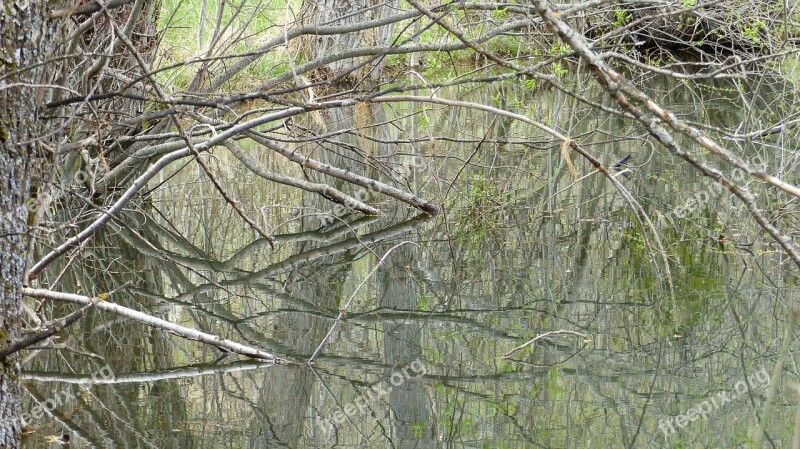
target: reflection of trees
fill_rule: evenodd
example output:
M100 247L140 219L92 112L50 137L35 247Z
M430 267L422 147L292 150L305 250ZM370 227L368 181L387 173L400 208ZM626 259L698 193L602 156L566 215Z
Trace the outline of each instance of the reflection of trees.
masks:
M559 152L560 142L534 134L508 119L453 108L427 112L424 137L409 130L420 124L420 107L397 108L399 131L358 131L366 124L344 108L324 113L325 129L301 122L309 131L284 136L295 147L322 161L391 182L391 170L414 150L438 162L429 166L439 179L435 185L420 179L407 180L416 190L426 187L448 207L442 221L423 223L421 219L389 226L382 220L345 217L321 228L319 213L332 209L318 194L303 194L299 229L274 236L278 249L272 253L267 239L252 240L230 224L218 202L203 210L202 223L177 224L201 226L206 237L201 243L185 231L132 214L108 226L115 236L100 234L62 279L65 285L89 287L88 294L111 291L128 279L137 286L114 297L133 307L143 307L299 360L311 353L373 258L401 240L414 240L420 248L403 247L382 267L319 360L318 373L330 392L308 370L297 368L233 375L203 376L188 393L177 383L97 387L100 407L66 426L78 434L119 433L137 441L145 426L158 421L162 441L171 441L170 428L185 429L180 442L191 445L199 421L203 431L224 429L207 438L219 443L245 427L244 444L279 442L288 446L328 440L309 429L308 411L327 417L360 393L420 357L434 374L396 386L391 395L369 404L367 415L336 429L342 441L368 434L370 441L426 442L436 433L451 442L486 437L561 448L582 440L631 445L660 436L654 420L666 413L678 414L707 397L701 392L730 388L741 373L775 358L774 337L782 335L779 305L797 299L780 289L792 276L781 269L771 274L764 267L781 267L779 256L753 252L740 244L757 240L741 211L713 202L690 222L664 223L678 291L678 310L673 312L661 291L657 272L625 205L597 174L575 185ZM501 108L530 103L552 105L548 120L579 137L607 162L634 152L634 175L625 183L650 213L667 212L687 192L703 188L698 177L690 173L675 174L675 162L641 143L645 140L619 115L601 116L558 90L503 88L463 95L483 104L498 95ZM146 329L97 313L65 345L84 340L93 352L118 356L114 367L123 374L170 367L187 358L211 361L222 356L216 351L150 334ZM540 332L564 327L593 335L591 346L579 352L570 340L546 339L514 363L496 360L498 355ZM691 97L679 108L712 116L722 124L740 123L742 114L733 108L714 110L708 98ZM759 407L761 395L721 412L716 421L728 435L737 431L733 423ZM84 362L80 355L39 354L41 369L66 371ZM122 411L131 428L105 425L104 408ZM365 115L378 122L391 121L377 105L366 105ZM354 194L347 184L308 171L311 180L336 184L345 193ZM663 102L684 102L681 90L667 90ZM715 239L721 231L731 240L723 257ZM380 209L395 221L406 212L390 206ZM239 197L265 188L246 183ZM675 320L683 339L670 341ZM152 411L134 405L144 395ZM728 266L728 280L717 278L721 266ZM651 82L653 90L666 90L670 85ZM47 305L54 316L68 308ZM581 176L590 168L575 160ZM585 88L581 93L590 98L598 92ZM744 269L760 269L764 279Z
M187 414L185 398L178 390L145 383L124 386L94 384L85 390L68 384L42 384L27 381L24 389L29 395L25 402L27 411L49 399L59 396L64 389L69 389L76 399L65 403L32 424L37 431L36 439L47 433L55 433L62 427L76 441L82 441L97 447L103 446L103 441L112 441L116 447L139 447L143 446L181 447L172 437L176 422L185 422ZM91 311L69 332L64 340L46 345L47 349L29 356L26 369L54 372L71 373L78 377L109 370L122 374L172 366L177 355L172 351L176 348L163 333L152 333L146 326L133 326L115 316ZM94 296L106 292L114 292L113 299L117 304L138 309L146 308L159 315L156 303L124 289L117 291L124 284L163 286L162 272L148 269L147 256L127 243L115 231L136 229L145 225L137 213L121 219L117 226L100 231L77 258L55 262L52 273L60 273L58 283L66 289ZM68 313L71 307L48 301L41 305L47 313L57 317ZM140 399L144 396L160 399L144 405ZM47 273L43 278L43 282L57 282ZM187 435L184 443L191 443L191 435Z
M652 403L647 416L681 413L707 397L697 391L731 388L738 379L738 360L720 357L732 350L750 353L737 334L746 331L748 342L769 341L778 328L747 326L748 317L763 315L767 306L750 292L733 292L733 298L706 297L717 303L703 305L704 320L697 320L678 343L664 343L672 328L659 300L644 289L654 276L648 272L598 275L625 268L623 261L647 261L648 253L631 235L618 242L611 219L620 212L618 203L587 195L579 210L565 208L577 200L572 197L555 197L550 208L532 223L522 211L517 217L521 239L510 242L502 234L490 233L470 246L446 241L421 243L421 248L404 249L388 259L371 285L379 302L353 309L318 363L318 373L332 392L327 393L308 369L296 368L202 377L203 398L215 404L198 418L194 399L188 401L179 384L157 382L158 388L116 385L92 387L103 406L124 412L134 420L157 419L127 403L143 387L155 409L173 393L191 410L188 417L216 422L235 420L247 424L250 442L272 441L294 446L313 439L308 433L308 405L327 417L339 407L330 403L332 393L342 405L419 356L433 373L394 388L392 395L369 404L367 415L340 427L339 438L344 442L361 431L372 441L417 441L436 429L452 440L490 433L494 438L538 442L541 431L551 434L550 447L566 438L561 417L580 409L589 415L569 431L571 438L596 438L614 427L614 441L631 442L643 409L628 404ZM196 256L204 252L185 241L181 247L161 243L158 237L166 232L150 222L133 233L120 228L130 252L148 253L147 265L157 266L163 282L139 284L132 299L149 298L153 305L174 304L205 330L221 326L219 333L301 359L312 351L338 312L334 297L349 297L347 278L360 279L353 263L400 241L426 221L420 219L369 232L370 223L350 224L363 233L357 238L347 234L302 232L296 237L311 241L283 261L262 261L246 270L240 268L254 253L250 244L221 262ZM562 327L581 330L595 337L589 347L577 353L572 341L554 339L541 342L519 366L498 361L495 357L541 331ZM102 412L93 411L92 418L64 419L78 435L116 432L136 440L144 429L102 425ZM679 261L687 272L719 263L720 254L711 251L695 251L695 257ZM192 343L177 346L166 341L152 367L169 367ZM720 411L717 421L725 425L750 401ZM99 322L96 332L122 333L120 321ZM716 379L696 378L696 365L711 366ZM180 414L161 404L163 413L173 413L169 426L186 426ZM377 416L383 416L382 425L392 427L385 434L370 432ZM739 327L719 304L734 308L744 324ZM592 414L593 404L600 404L610 412L600 419ZM648 439L659 432L649 417L644 423ZM461 264L459 284L451 284L453 263ZM283 289L288 273L294 273L292 288ZM719 333L713 321L732 324ZM107 399L102 395L112 389L124 392ZM176 446L194 433L187 427ZM201 355L211 361L219 355L213 352ZM226 438L227 432L218 432L211 440ZM591 222L579 221L580 216L596 218ZM764 396L754 393L756 407ZM556 370L550 365L567 360ZM215 273L207 267L226 267ZM295 236L276 236L287 241ZM166 245L173 249L153 251Z

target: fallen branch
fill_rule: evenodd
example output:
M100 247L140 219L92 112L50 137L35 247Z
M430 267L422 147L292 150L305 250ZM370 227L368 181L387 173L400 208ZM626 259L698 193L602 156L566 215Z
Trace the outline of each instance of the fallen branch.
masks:
M270 363L253 360L243 360L225 364L215 364L207 363L153 371L121 373L114 372L112 376L100 376L96 374L70 374L58 372L26 371L20 374L20 379L40 383L53 383L77 385L139 384L149 382L180 379L189 379L204 376L236 373L260 369L266 366L274 366Z
M337 203L344 205L367 215L381 215L379 210L351 197L332 187L325 184L315 183L271 172L260 165L246 154L236 143L229 140L224 142L224 146L247 168L256 175L267 180L301 189L307 191L317 193Z
M256 359L264 360L279 364L290 362L263 351L228 340L221 337L181 326L159 318L117 304L105 302L94 302L95 307L101 311L112 312L140 322L149 326L168 331L180 337L197 341L214 346L226 352L232 352ZM21 292L26 296L59 301L63 301L86 305L93 304L93 299L89 297L80 295L53 291L49 290L24 287Z
M371 178L359 175L343 169L312 159L277 143L254 131L249 130L248 137L260 144L280 154L291 161L299 164L303 167L325 174L368 189L368 190L386 195L401 201L423 211L428 214L436 216L439 212L439 207L411 193L399 189Z

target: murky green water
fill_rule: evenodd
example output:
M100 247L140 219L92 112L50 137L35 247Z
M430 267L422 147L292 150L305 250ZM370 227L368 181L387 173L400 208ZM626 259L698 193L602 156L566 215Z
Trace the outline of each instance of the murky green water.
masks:
M657 226L670 264L650 250L633 213L615 189L587 163L572 156L580 182L573 179L555 141L519 123L466 109L373 107L367 116L372 123L401 116L400 127L334 136L371 154L371 169L397 179L446 209L432 220L382 198L374 198L384 217L326 219L332 204L318 197L264 183L246 172L220 147L208 161L243 207L279 237L274 252L227 207L192 163L142 204L157 220L131 213L93 241L89 252L59 279L59 289L91 294L111 291L130 280L130 286L112 296L115 301L297 361L308 360L350 300L346 314L312 366L265 366L107 314L93 313L65 334L59 350L42 350L25 363L26 411L36 433L26 438L25 447L46 447L45 436L67 432L74 447L226 448L257 447L476 447L501 448L678 447L748 447L760 420L770 447L790 447L797 403L788 386L798 381L795 333L786 333L791 310L797 304L796 271L754 225L745 208L666 154L636 126L618 117L602 116L559 92L511 87L494 92L450 91L439 95L485 101L525 113L579 140L607 165L631 153L623 182ZM707 89L676 89L654 83L653 88L674 111L716 126L743 120L736 104ZM794 148L786 141L736 148L742 154L774 165ZM325 115L327 131L353 127L347 111ZM286 165L252 145L251 154L275 170L286 170ZM364 170L364 156L350 154L345 165ZM321 149L309 144L298 149L320 159ZM790 214L771 217L797 231ZM538 341L504 358L507 352L537 337ZM45 304L58 316L67 307ZM605 101L588 87L583 94ZM755 192L774 196L752 183ZM789 170L786 181L798 181Z

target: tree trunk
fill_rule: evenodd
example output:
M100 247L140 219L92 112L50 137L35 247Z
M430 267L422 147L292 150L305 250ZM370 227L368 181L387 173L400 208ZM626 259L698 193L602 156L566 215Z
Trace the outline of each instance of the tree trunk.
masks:
M39 78L42 70L35 65L42 61L46 52L46 2L39 0L4 1L0 9L0 284L0 346L4 347L18 338L21 320L20 306L28 212L27 201L30 196L30 174L35 152L40 148L33 140L46 138L37 116L37 98L41 98L41 92L31 86L42 82ZM12 355L0 361L0 448L19 448L21 428L17 356Z
M302 18L305 23L336 25L344 27L384 17L397 11L397 0L392 0L385 2L374 0L305 0L303 4ZM345 33L329 36L316 36L304 40L306 58L310 61L332 54L355 48L389 45L392 26L383 26L354 33ZM382 59L356 70L356 65L369 59L365 57L358 60L350 59L339 60L326 65L323 70L329 73L317 73L315 78L328 79L341 76L351 83L364 77L374 80L379 79L382 69Z

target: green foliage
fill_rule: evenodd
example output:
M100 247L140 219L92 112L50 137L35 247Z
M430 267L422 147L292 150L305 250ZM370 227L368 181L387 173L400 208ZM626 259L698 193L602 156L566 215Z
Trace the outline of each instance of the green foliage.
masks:
M778 70L791 82L796 86L800 86L800 58L795 54L791 55L788 55L781 60Z
M477 247L488 238L491 233L499 227L500 219L498 211L503 194L497 188L495 182L488 180L484 173L480 172L465 176L467 198L464 204L467 213L462 218L465 222L458 232L457 238L471 250ZM493 100L499 102L499 97Z
M508 16L507 7L505 8L498 8L492 11L492 18L495 20L502 20L507 18Z
M539 388L538 390L534 385L531 385L528 391L525 396L528 400L534 400L539 396L540 392Z
M274 65L271 67L269 69L268 75L271 77L276 77L281 75L285 73L290 70L291 66L288 62L283 62Z
M559 56L573 52L569 45L556 41L555 43L554 41L546 53L550 56ZM562 61L557 61L553 63L552 62L551 67L552 73L557 76L563 76L569 72Z
M532 78L526 78L528 79L523 79L521 83L522 87L527 90L534 90L536 87L536 79Z
M217 2L207 2L205 17L201 17L201 0L164 0L161 4L158 26L164 30L162 47L163 51L162 66L198 59L207 55L209 45L216 36L213 36L217 19ZM260 2L253 1L245 3L235 16L237 8L225 7L220 18L222 24L231 23L218 31L216 48L226 48L225 53L245 53L259 46L262 37L267 35L272 29L276 34L281 28L277 26L282 20L282 6L275 4L270 8L264 8ZM262 56L239 75L235 82L241 85L249 86L286 72L289 67L287 53L281 49ZM198 69L200 63L195 63L160 72L156 75L162 83L179 88L186 86ZM243 30L242 36L249 38L238 38L232 34L232 30ZM294 7L300 6L298 1L288 1ZM211 56L217 56L218 49L212 49Z
M426 427L426 426L425 422L414 422L411 427L413 436L416 439L422 439L424 435L424 431Z
M511 361L503 359L501 359L501 360L497 362L497 368L498 372L505 373L511 373L515 371L515 369L514 365Z
M554 366L548 372L548 377L545 383L545 388L544 388L547 393L555 396L559 396L564 394L566 390L560 383L560 372L559 368Z
M755 442L750 436L746 428L742 428L736 432L733 437L732 443L738 446L742 446L747 445L747 447L755 447Z
M678 434L673 434L670 436L672 445L671 447L675 449L685 449L690 447L682 439Z
M551 56L560 56L571 52L572 50L570 46L559 41L555 41L550 47L547 54Z
M663 65L663 62L657 53L653 55L650 55L646 56L646 63L654 67L659 67Z
M625 10L621 9L616 9L614 12L614 16L613 25L618 26L624 25L629 22L631 18L631 14Z
M758 18L753 21L749 23L744 23L742 26L742 31L744 36L750 40L756 45L761 45L762 41L759 35L765 24L762 18Z
M564 64L560 62L556 62L551 64L551 69L554 75L558 76L562 76L567 74L570 71L566 68L565 68Z

